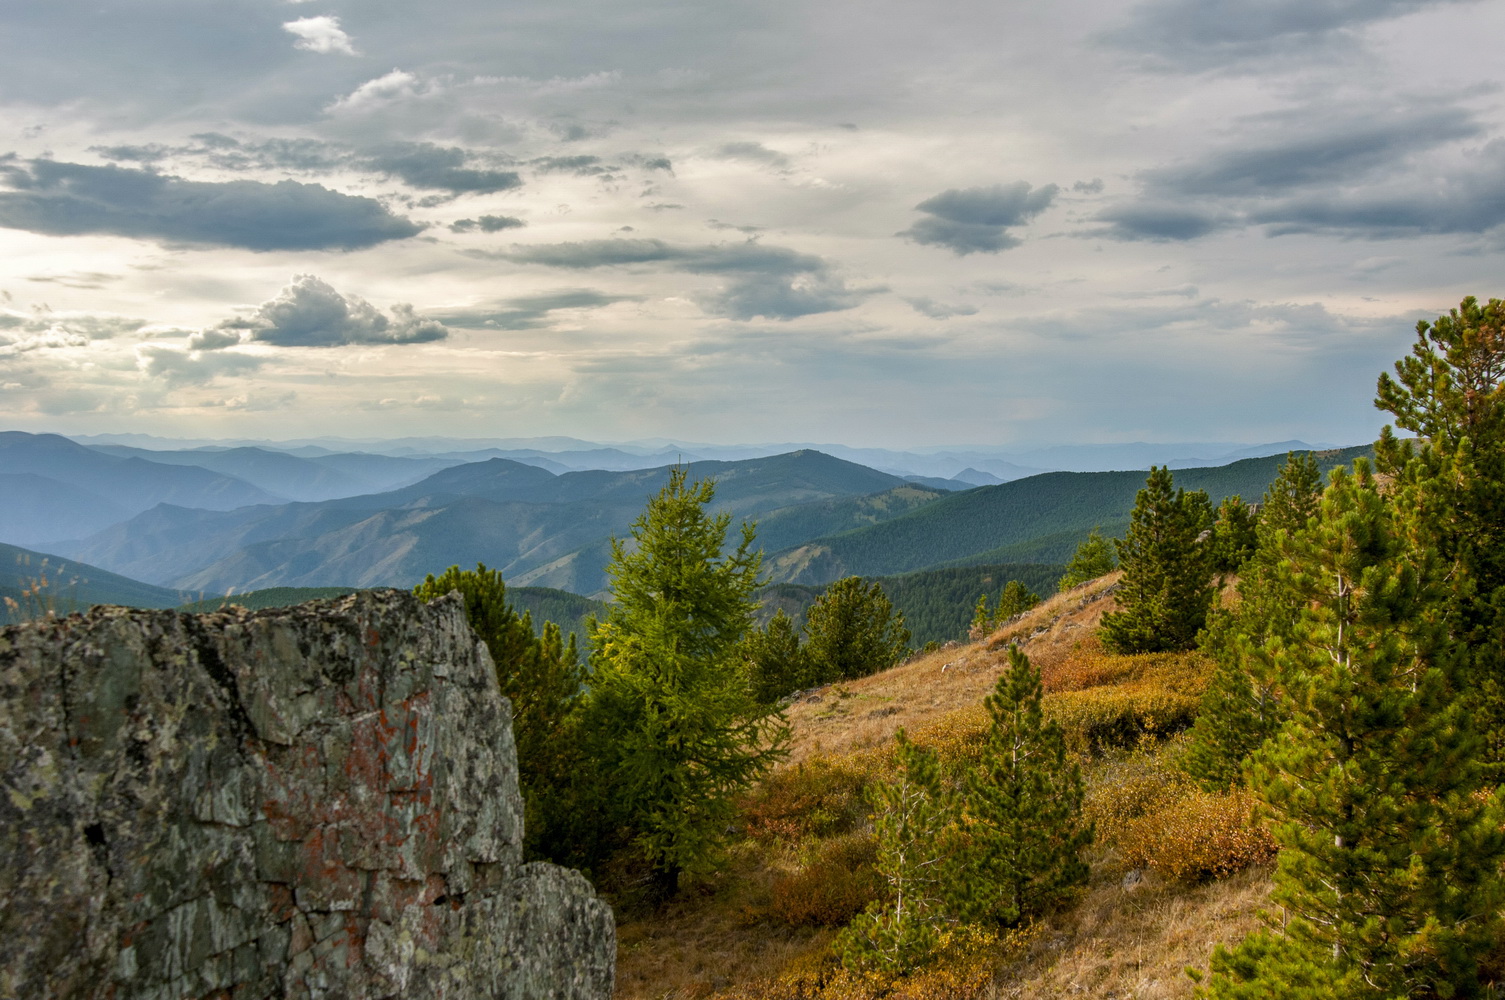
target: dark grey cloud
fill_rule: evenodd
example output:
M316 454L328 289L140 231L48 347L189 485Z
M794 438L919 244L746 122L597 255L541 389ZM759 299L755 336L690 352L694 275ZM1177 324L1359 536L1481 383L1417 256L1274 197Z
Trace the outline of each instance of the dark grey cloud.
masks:
M1009 228L1024 224L1050 206L1060 189L1052 183L1033 190L1027 182L1019 181L1011 184L948 190L915 206L915 210L928 214L898 235L918 243L946 247L960 256L976 252L994 253L1019 245L1021 241L1009 232Z
M342 194L319 185L286 180L271 184L246 180L213 183L112 166L100 167L36 159L25 169L4 170L10 192L0 192L0 226L52 235L109 234L174 243L232 246L261 251L358 249L417 234L423 227L393 213L375 199Z
M964 304L948 304L939 302L929 297L908 297L903 300L917 311L931 318L943 320L958 316L970 316L979 313L978 307Z
M505 299L495 303L493 307L467 310L443 310L431 312L429 316L451 327L466 329L523 330L548 327L551 313L563 310L594 309L626 301L641 301L641 296L615 295L587 289L575 289Z
M1217 148L1195 161L1149 170L1140 175L1140 197L1107 207L1095 217L1108 226L1088 234L1124 240L1192 240L1223 229L1266 225L1268 234L1327 231L1349 236L1380 238L1430 232L1483 232L1505 220L1505 208L1498 207L1505 187L1505 147L1497 140L1470 154L1443 156L1445 147L1483 136L1484 128L1463 108L1432 105L1379 112L1350 108L1248 120L1243 143Z
M697 300L703 309L713 314L744 321L760 316L783 321L801 316L847 309L856 306L869 292L850 289L830 271L828 264L818 256L755 242L718 245L678 245L655 239L615 239L520 247L507 253L479 255L500 257L517 262L578 270L656 264L675 271L726 277L729 283L718 292L703 294Z
M276 298L262 304L251 317L228 320L190 341L202 350L211 350L247 340L287 347L325 347L361 344L409 344L441 340L449 336L446 327L435 319L417 316L411 304L395 304L389 317L358 296L345 296L314 275L298 275Z
M592 155L554 156L541 157L528 161L529 166L541 173L568 173L580 176L596 176L612 173L614 168L604 164L600 157Z
M1246 138L1241 144L1216 150L1196 163L1149 171L1144 178L1148 186L1177 196L1238 196L1263 195L1316 184L1350 183L1379 169L1393 167L1397 161L1453 141L1482 135L1483 129L1470 112L1458 107L1430 107L1378 114L1312 116L1296 122L1278 124L1281 134Z
M458 220L450 225L451 230L457 232L470 232L478 229L482 232L491 233L514 228L522 228L527 226L527 222L519 218L507 216L483 215L475 219L466 218Z
M517 171L478 169L468 166L469 158L465 150L458 147L443 147L430 143L402 143L382 148L365 157L363 163L367 168L399 178L412 187L433 190L443 190L457 194L472 193L494 193L521 187L522 181Z
M716 155L721 158L761 164L779 169L787 168L790 163L789 156L753 141L740 141L723 144L716 151Z
M1289 54L1316 53L1336 42L1347 41L1355 29L1427 8L1473 0L1154 0L1136 7L1126 23L1102 37L1111 44L1144 53L1165 69L1197 71Z
M1169 202L1140 201L1103 210L1095 218L1108 224L1107 228L1093 231L1092 235L1100 235L1119 240L1164 242L1196 239L1231 225L1233 221L1226 213L1219 213L1211 209Z
M1083 194L1096 194L1100 193L1104 190L1105 185L1101 178L1094 178L1090 181L1078 181L1073 183L1072 188L1072 192Z

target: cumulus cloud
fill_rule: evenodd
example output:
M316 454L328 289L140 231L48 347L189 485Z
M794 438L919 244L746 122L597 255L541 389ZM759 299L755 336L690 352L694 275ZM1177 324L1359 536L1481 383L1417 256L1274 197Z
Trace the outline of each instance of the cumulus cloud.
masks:
M1033 190L1027 182L1019 181L1012 184L948 190L916 205L914 209L927 214L908 229L897 234L917 243L947 247L959 256L976 252L995 253L1018 245L1022 242L1008 230L1026 223L1050 206L1060 189L1052 183Z
M418 234L423 227L393 213L375 199L343 194L318 185L285 180L271 184L254 181L204 182L114 166L99 167L48 160L33 160L27 168L4 171L10 191L0 191L0 226L58 236L97 233L174 243L232 246L259 251L357 249Z
M155 344L146 344L136 347L136 363L139 370L150 377L163 379L170 385L199 385L207 383L221 376L247 374L260 368L267 359L234 352L186 351Z
M481 232L490 233L502 231L507 229L527 227L527 223L519 218L507 216L483 215L475 219L466 218L458 220L450 225L451 230L457 232L468 232L479 229Z
M367 111L400 100L417 96L420 88L419 78L416 74L394 68L391 72L362 84L349 94L334 101L328 108L331 113Z
M489 308L432 311L430 316L448 326L467 329L524 330L548 327L551 313L564 310L595 309L625 301L641 301L641 296L615 295L587 289L573 289L501 300Z
M821 257L784 248L753 242L718 245L679 245L656 239L616 239L530 246L499 254L478 253L482 256L497 256L517 262L572 269L645 265L660 265L679 272L724 276L730 281L720 292L697 295L697 301L706 312L744 321L757 317L786 320L813 314L847 309L856 306L868 293L847 288Z
M350 55L357 54L350 37L341 29L338 17L324 15L301 18L283 23L282 28L299 39L294 44L295 48L322 54L340 53Z
M449 331L437 320L417 316L411 304L396 304L388 316L358 296L345 296L312 274L298 275L276 298L262 304L251 317L227 321L199 335L197 344L205 351L246 341L290 347L324 347L359 344L408 344L443 340Z

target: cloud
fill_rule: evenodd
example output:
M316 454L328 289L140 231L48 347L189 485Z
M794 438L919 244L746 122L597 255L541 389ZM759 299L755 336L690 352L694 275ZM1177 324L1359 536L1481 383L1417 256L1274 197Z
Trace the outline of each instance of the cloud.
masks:
M445 190L454 193L494 193L519 187L523 183L515 171L481 170L466 167L467 153L458 147L443 147L429 143L400 143L383 148L363 158L363 166L399 178L412 187L435 190Z
M468 232L478 229L483 232L491 233L513 228L522 228L527 226L526 222L519 218L506 216L483 215L476 219L460 219L450 225L451 230L457 232Z
M33 160L27 170L6 171L11 192L0 192L0 226L57 236L97 233L174 243L232 246L259 251L357 249L418 234L423 227L394 214L374 199L343 194L318 185L285 180L271 184L255 181L203 182L113 166L99 167L47 160Z
M724 144L717 149L715 155L721 158L761 164L780 169L785 169L791 164L788 156L754 141L738 141Z
M327 109L332 113L366 111L398 100L418 96L420 79L416 74L393 68L391 72L362 84L349 94L331 103Z
M138 370L151 377L160 378L172 385L198 385L207 383L221 376L246 374L262 367L267 359L234 352L215 352L185 351L156 344L147 344L136 347L136 362Z
M914 297L903 299L917 311L931 318L942 320L958 316L970 316L979 313L978 307L967 305L950 305L938 302L928 297Z
M338 17L324 15L302 18L283 23L283 29L297 37L295 48L322 54L340 53L350 55L357 54L350 37L341 29Z
M578 155L565 157L547 156L529 161L529 165L541 173L568 173L580 176L595 176L611 173L613 168L603 164L600 157L592 155Z
M1095 217L1108 226L1086 234L1124 240L1180 241L1196 239L1224 229L1265 226L1269 235L1323 231L1345 236L1383 238L1430 233L1479 233L1505 222L1505 141L1496 140L1479 149L1447 156L1445 146L1483 135L1483 128L1466 109L1432 105L1377 112L1351 108L1332 108L1323 113L1250 119L1243 143L1212 150L1197 160L1143 172L1139 198L1108 206Z
M615 239L529 246L502 253L477 252L478 256L494 256L518 262L573 269L661 264L674 271L727 277L730 283L718 292L700 294L696 299L707 312L740 320L764 317L779 320L855 307L869 292L848 289L821 257L754 242L718 245L678 245L655 239Z
M599 308L625 301L641 301L641 296L607 294L587 289L553 291L538 295L509 298L499 301L491 308L465 310L431 311L431 317L449 326L466 329L523 330L548 327L551 313L563 310Z
M1127 23L1103 36L1107 43L1145 53L1163 68L1196 71L1285 54L1314 54L1340 40L1347 40L1355 29L1432 7L1472 0L1153 0L1134 9Z
M1207 235L1231 224L1231 219L1214 211L1180 204L1142 201L1106 209L1095 217L1109 224L1106 229L1094 230L1091 234L1127 241L1143 241L1158 242L1191 240Z
M1097 194L1103 192L1105 185L1101 178L1094 178L1090 181L1078 181L1073 183L1072 188L1072 192L1083 194Z
M1012 184L948 190L916 205L914 209L928 214L898 235L922 244L944 246L960 256L975 252L994 253L1019 245L1021 241L1007 230L1026 223L1049 207L1059 190L1057 185L1049 184L1034 190L1027 182L1019 181Z
M345 296L314 275L298 275L276 298L262 304L250 318L229 320L201 334L198 343L205 350L232 345L229 334L245 331L244 340L289 347L324 347L360 344L408 344L443 340L449 331L437 320L418 317L410 304L396 304L389 317L358 296Z
M194 332L188 338L188 346L190 350L217 350L228 347L239 345L244 339L241 331L237 329L213 328Z

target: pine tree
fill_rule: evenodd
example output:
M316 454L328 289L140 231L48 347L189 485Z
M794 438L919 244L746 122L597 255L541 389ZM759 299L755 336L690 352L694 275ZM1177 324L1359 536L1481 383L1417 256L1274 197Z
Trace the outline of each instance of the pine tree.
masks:
M1118 596L1119 610L1104 615L1100 634L1106 647L1126 654L1191 648L1205 622L1214 593L1206 550L1198 538L1210 523L1211 510L1205 493L1175 490L1169 469L1153 467L1145 488L1138 492L1127 537L1117 543L1119 561L1124 573Z
M865 795L874 809L874 825L878 843L877 868L888 888L886 900L872 904L839 934L833 947L848 969L876 971L892 975L902 974L924 964L938 946L942 927L953 920L965 877L957 863L955 799L942 780L937 754L910 742L901 728L896 736L898 768L893 780L869 784Z
M806 616L806 647L815 684L854 679L887 669L907 657L910 637L902 612L896 611L878 582L865 587L860 577L848 577L831 584L809 609Z
M680 468L632 526L633 549L614 538L608 572L614 599L607 620L594 629L589 700L582 729L589 738L605 801L596 803L604 824L620 831L649 869L657 893L666 896L675 890L680 872L711 865L734 812L732 800L779 759L787 732L777 711L752 697L739 649L752 624L760 556L752 549L754 529L744 524L740 544L723 555L729 515L709 516L704 509L714 498L714 481L687 483L687 471Z
M1487 756L1497 775L1505 772L1505 387L1505 301L1491 299L1485 306L1469 296L1454 310L1432 323L1420 322L1411 356L1396 362L1396 377L1380 376L1376 406L1393 414L1397 427L1420 436L1415 443L1399 441L1387 425L1375 449L1379 471L1393 478L1398 506L1408 514L1409 529L1436 551L1446 567L1450 591L1446 627L1469 648L1471 708L1487 738Z
M966 856L972 891L967 915L1009 926L1042 911L1045 905L1085 880L1089 871L1078 855L1092 839L1092 831L1080 818L1085 793L1079 769L1067 761L1064 737L1058 724L1043 720L1041 675L1017 647L1009 648L1010 665L984 703L991 720L981 759L966 777L962 822L970 845Z
M1014 617L1038 605L1041 598L1032 592L1019 580L1011 580L1002 589L996 607L989 611L987 594L982 595L974 609L974 617L969 629L969 636L974 640L982 638L1000 628Z
M1077 548L1058 584L1058 591L1063 592L1113 571L1117 565L1113 550L1108 541L1102 537L1097 528L1093 528L1089 535Z
M1285 570L1286 550L1297 533L1306 529L1320 507L1322 490L1320 473L1314 455L1288 453L1286 463L1265 493L1255 531L1255 551L1243 565L1234 606L1212 610L1199 645L1214 658L1215 668L1190 734L1184 768L1208 791L1224 790L1243 781L1245 764L1252 754L1278 732L1288 715L1280 697L1281 682L1259 652L1275 636L1289 637L1302 603Z
M1218 508L1214 525L1210 553L1211 568L1216 573L1226 574L1237 573L1252 556L1257 546L1257 518L1252 508L1244 503L1240 495L1226 497Z
M463 595L468 623L492 656L501 693L511 700L520 785L525 803L526 846L532 857L554 856L557 824L568 822L557 795L576 761L573 730L585 675L579 662L573 637L566 646L556 625L546 622L543 636L536 636L530 614L517 615L506 599L506 589L500 573L479 563L473 572L453 566L437 577L430 573L413 593L425 602L458 590Z
M743 654L747 664L754 697L764 703L772 703L810 683L811 671L808 656L792 619L780 608L763 629L750 631L744 644Z
M1280 737L1259 752L1252 785L1275 819L1271 829L1281 848L1272 900L1285 911L1282 923L1214 956L1207 995L1222 999L1280 996L1365 998L1469 996L1477 992L1476 963L1498 934L1505 816L1497 791L1485 792L1476 736L1456 696L1460 648L1443 629L1439 609L1447 598L1433 553L1409 546L1363 462L1353 476L1337 473L1322 502L1319 523L1287 539L1284 551L1301 608L1290 638L1275 637L1265 653L1284 682L1291 716Z

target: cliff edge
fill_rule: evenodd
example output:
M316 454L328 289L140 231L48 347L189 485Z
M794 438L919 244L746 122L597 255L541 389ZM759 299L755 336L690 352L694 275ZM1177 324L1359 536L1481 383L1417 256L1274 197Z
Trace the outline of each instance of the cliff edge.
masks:
M401 591L384 591L254 613L238 609L200 615L106 607L65 619L0 628L0 971L0 996L79 998L411 997L438 1000L481 998L606 998L611 995L615 950L612 914L579 874L549 865L521 863L522 812L509 706L498 690L490 657L470 632L460 602L445 598L427 606Z

